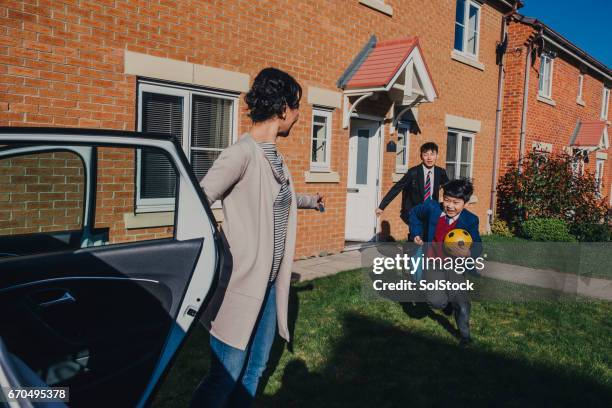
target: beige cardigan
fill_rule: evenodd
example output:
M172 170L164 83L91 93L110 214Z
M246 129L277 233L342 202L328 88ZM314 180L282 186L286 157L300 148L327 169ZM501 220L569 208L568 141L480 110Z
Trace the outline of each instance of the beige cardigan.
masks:
M234 347L244 350L248 343L262 305L272 266L274 242L273 203L280 190L280 179L267 159L264 152L249 134L244 134L239 141L225 149L216 160L200 184L210 203L222 199L224 219L223 229L229 245L232 259L231 276L223 272L219 284L201 319L212 335ZM289 342L287 314L290 280L296 240L297 218L297 208L317 208L317 195L296 195L290 173L283 160L283 168L290 187L292 199L289 214L285 250L276 281L276 305L279 334Z

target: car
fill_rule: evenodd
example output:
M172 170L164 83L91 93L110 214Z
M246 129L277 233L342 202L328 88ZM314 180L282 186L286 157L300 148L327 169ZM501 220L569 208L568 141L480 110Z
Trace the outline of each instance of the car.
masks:
M148 405L189 332L195 325L214 288L223 254L218 225L183 149L173 135L84 129L2 127L0 131L0 311L0 382L6 402L16 395L9 390L67 390L70 407L109 406L141 407ZM5 403L12 407L31 407L49 397L38 392ZM66 400L57 399L56 406L65 406Z

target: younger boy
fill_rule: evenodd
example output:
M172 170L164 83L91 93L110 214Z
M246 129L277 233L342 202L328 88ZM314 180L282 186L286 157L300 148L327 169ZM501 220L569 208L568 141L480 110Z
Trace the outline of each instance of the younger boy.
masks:
M429 257L447 257L441 252L445 235L453 229L463 229L469 232L474 243L471 248L464 248L454 253L464 257L470 256L474 258L480 255L481 247L481 238L478 231L479 221L477 216L465 208L473 192L473 184L467 179L456 179L443 185L443 199L441 203L433 200L429 200L413 208L410 214L410 230L416 244L432 243L424 253ZM452 310L461 337L459 345L464 346L471 342L469 323L471 304L467 296L457 291L447 290L427 291L426 298L430 306L448 311ZM459 274L452 270L425 270L424 275L426 281L431 282L442 280L457 282L465 281L464 274Z

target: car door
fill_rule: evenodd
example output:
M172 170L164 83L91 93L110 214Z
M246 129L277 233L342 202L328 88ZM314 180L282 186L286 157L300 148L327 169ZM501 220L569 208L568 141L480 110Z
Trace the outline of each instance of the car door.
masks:
M211 211L181 149L172 138L127 132L57 129L0 128L0 311L0 337L13 358L49 387L69 387L70 406L145 406L207 300L216 274L220 250L218 231ZM137 202L154 203L158 201L165 205L138 207Z

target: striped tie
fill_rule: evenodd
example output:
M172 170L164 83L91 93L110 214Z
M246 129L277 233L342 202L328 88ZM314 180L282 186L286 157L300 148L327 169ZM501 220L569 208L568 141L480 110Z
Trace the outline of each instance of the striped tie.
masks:
M428 171L426 180L425 185L425 192L424 201L426 201L431 198L431 171Z

